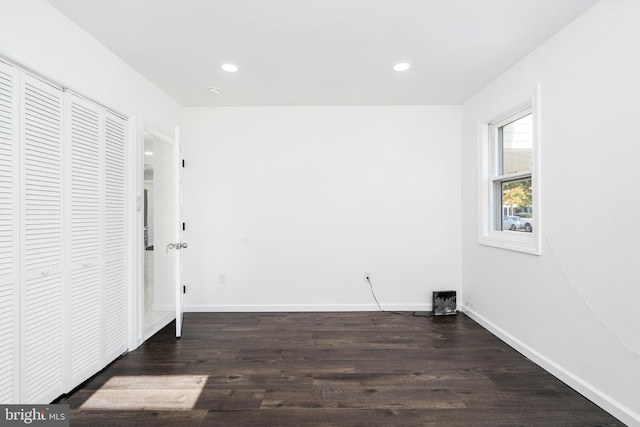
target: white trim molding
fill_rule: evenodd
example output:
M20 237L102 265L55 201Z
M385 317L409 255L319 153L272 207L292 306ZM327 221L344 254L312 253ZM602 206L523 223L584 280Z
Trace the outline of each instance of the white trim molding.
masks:
M193 305L185 305L185 312L337 312L360 311L380 311L376 304L272 304L258 304L252 305L236 304L214 305ZM384 304L381 308L385 311L405 311L409 312L418 311L432 311L432 304Z
M539 220L541 211L540 194L540 101L540 84L536 83L532 86L518 92L478 117L477 137L478 143L478 243L485 245L532 254L541 255L541 225ZM500 122L525 109L531 109L533 124L533 139L531 167L533 224L531 233L525 233L505 232L495 229L495 192L493 185L492 169L494 153L493 143L490 133L492 125Z

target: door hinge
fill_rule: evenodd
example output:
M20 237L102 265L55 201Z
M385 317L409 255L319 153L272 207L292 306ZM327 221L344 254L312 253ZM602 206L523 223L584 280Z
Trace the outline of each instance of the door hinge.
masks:
M182 164L182 168L186 167L185 166L185 161L186 160L182 159L181 164Z
M185 231L186 229L186 224L184 221L182 224L182 231Z
M183 294L186 294L186 285L183 285Z

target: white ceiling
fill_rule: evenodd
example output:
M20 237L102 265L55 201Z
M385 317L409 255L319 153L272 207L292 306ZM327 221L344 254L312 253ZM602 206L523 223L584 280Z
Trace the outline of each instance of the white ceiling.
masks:
M181 104L185 106L295 105L370 105L461 104L594 4L596 0L47 0L54 6ZM411 62L411 69L401 73L391 69L396 62ZM240 69L235 73L227 73L219 68L224 63L235 63ZM221 95L210 95L207 90L211 85L222 89Z

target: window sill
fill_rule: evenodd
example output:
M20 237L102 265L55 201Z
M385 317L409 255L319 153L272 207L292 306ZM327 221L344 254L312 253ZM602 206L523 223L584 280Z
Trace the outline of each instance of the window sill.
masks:
M479 236L478 243L482 245L488 246L535 255L541 255L539 240L539 234L534 229L533 233L520 232L518 231L513 232L507 231L492 231L486 234Z

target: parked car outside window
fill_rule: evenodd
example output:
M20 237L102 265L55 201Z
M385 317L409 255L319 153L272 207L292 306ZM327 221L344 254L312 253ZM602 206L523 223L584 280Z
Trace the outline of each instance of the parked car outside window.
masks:
M522 228L527 232L532 232L532 228L533 220L532 218L526 218L520 217L520 221L522 225Z
M506 230L515 231L518 229L524 228L523 227L520 222L521 218L518 216L503 216L502 230L504 231Z
M519 216L503 216L502 230L505 231L505 230L514 231L519 230L523 230L527 232L532 232L532 218L523 218Z

